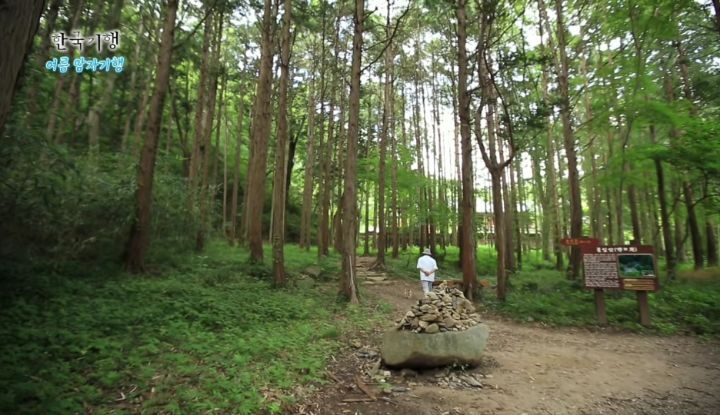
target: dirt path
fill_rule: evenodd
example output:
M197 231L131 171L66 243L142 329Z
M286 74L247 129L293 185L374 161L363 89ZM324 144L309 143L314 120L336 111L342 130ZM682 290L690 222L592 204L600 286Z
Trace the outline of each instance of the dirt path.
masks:
M351 348L328 369L335 382L324 389L312 403L303 406L297 412L311 414L519 414L720 414L720 345L716 343L701 343L689 337L665 337L620 333L593 332L582 329L551 329L538 326L519 325L487 316L482 316L491 331L486 353L487 363L466 372L458 369L440 369L417 374L394 371L377 370L380 334L395 323L390 320L385 328L380 326L373 337L365 339L350 339ZM370 261L360 258L358 273L365 295L382 299L394 306L394 318L399 319L421 295L420 285L401 279L381 280L383 275L368 274L366 268ZM469 375L482 383L482 388L474 387L461 380ZM362 384L377 400L364 403L371 398L357 384Z

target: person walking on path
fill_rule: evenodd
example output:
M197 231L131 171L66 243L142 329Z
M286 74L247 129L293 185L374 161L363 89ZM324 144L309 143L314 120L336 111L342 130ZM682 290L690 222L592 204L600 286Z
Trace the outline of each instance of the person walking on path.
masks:
M432 291L432 287L435 276L435 272L438 270L436 260L431 256L431 252L429 248L425 248L418 260L417 267L420 271L420 277L423 293L427 293Z

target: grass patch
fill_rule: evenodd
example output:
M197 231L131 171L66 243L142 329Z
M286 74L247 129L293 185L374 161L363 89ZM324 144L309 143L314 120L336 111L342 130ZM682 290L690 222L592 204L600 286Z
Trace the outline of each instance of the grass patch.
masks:
M68 272L72 266L59 271L36 269L33 275L16 274L3 280L0 311L0 413L26 414L109 413L218 413L249 414L261 411L279 412L294 399L293 391L297 385L320 382L326 357L340 346L340 340L347 331L370 327L383 309L369 306L350 307L336 301L335 284L296 284L292 277L288 288L274 289L266 278L249 276L246 251L215 241L204 254L178 258L162 252L156 254L164 264L150 275L132 276L111 268L102 274L87 272L77 275ZM286 252L289 273L298 275L305 266L316 265L316 255L288 245ZM332 273L338 259L330 257L318 266Z
M709 337L720 337L720 309L717 305L720 301L720 278L700 280L680 280L670 283L661 283L661 291L649 294L650 313L652 326L647 329L638 323L639 317L635 293L627 291L606 291L606 306L609 325L635 331L665 334L693 334ZM543 322L553 326L597 326L594 309L594 298L592 292L581 288L579 283L566 280L561 272L545 270L519 272L511 277L511 290L505 303L499 303L488 297L488 305L491 309L521 322L534 321Z

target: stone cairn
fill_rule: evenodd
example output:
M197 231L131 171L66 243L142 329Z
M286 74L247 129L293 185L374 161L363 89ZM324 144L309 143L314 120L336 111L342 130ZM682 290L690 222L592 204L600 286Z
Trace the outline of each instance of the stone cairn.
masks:
M470 301L464 297L463 292L456 288L449 289L446 284L443 282L428 293L414 305L410 309L400 322L397 329L429 334L441 332L456 331L461 331L471 328L479 323L479 317Z

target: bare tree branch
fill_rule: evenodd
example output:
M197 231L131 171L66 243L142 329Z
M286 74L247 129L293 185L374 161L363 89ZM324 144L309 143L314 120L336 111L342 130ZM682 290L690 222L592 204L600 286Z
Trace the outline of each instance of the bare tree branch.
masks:
M399 17L397 18L396 23L391 34L390 38L385 40L383 48L377 56L364 67L361 69L361 73L366 70L374 64L382 57L394 38L398 29L403 18L407 15L411 8L412 2L409 2L407 7Z
M187 36L182 40L172 45L172 49L174 50L178 48L187 42L190 38L194 37L196 33L199 28L205 21L214 11L216 7L220 0L214 0L213 4L207 8L205 13L201 19L197 23L191 32L189 32Z

